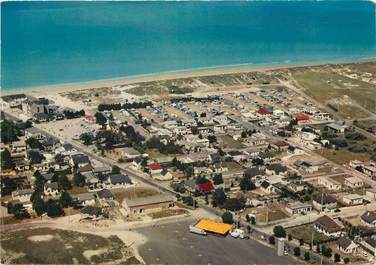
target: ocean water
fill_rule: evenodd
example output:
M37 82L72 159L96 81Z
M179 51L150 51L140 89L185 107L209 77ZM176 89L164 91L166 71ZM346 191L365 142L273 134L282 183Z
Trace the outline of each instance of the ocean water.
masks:
M376 4L364 1L265 1L235 2L230 2L2 2L1 10L1 89L7 90L64 83L80 82L189 69L247 64L271 64L330 61L349 61L376 57Z

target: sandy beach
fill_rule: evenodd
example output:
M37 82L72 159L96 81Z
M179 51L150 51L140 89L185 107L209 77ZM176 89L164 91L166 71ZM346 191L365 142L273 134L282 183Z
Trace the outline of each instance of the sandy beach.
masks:
M260 65L252 65L234 66L210 68L190 70L186 70L171 72L160 73L125 77L110 79L89 81L87 82L69 83L34 87L24 88L6 91L2 90L1 95L7 95L19 93L24 93L35 96L49 95L85 89L111 87L121 85L126 85L143 82L157 81L174 79L217 75L238 73L263 71L283 69L331 64L341 64L374 61L374 59L369 60L365 60L333 62L304 63L290 64Z

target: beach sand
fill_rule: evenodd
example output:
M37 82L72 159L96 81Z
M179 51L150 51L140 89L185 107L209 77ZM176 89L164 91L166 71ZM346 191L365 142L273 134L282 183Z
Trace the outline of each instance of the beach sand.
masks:
M183 78L197 77L218 75L227 74L251 72L284 69L299 67L316 66L330 64L341 64L374 61L374 60L362 60L354 62L331 62L309 63L266 65L250 65L227 67L211 68L183 71L170 72L154 74L127 77L112 79L100 80L84 82L53 85L42 86L27 88L22 88L8 91L4 90L1 91L1 96L6 95L19 93L23 93L34 96L51 96L55 94L86 89L109 87L145 82L167 80Z

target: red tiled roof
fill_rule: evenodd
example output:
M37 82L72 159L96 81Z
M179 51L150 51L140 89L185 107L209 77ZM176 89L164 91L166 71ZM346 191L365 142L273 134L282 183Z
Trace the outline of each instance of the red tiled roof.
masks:
M214 188L213 184L211 183L213 182L208 181L210 182L199 184L197 186L197 190L203 192L209 192L213 190Z
M265 115L273 113L272 112L266 108L262 108L264 107L260 108L259 108L257 112L262 115Z
M157 170L162 169L161 165L158 163L153 163L149 165L149 169L152 170Z
M275 145L279 147L286 146L290 145L285 141L281 140L279 141L277 141L273 143Z
M306 121L310 119L310 117L308 115L300 114L298 115L297 115L295 119L297 120L295 121Z

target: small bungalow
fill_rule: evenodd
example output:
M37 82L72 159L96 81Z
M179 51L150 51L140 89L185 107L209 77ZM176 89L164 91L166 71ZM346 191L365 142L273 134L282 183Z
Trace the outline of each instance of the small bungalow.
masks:
M53 196L53 197L58 195L59 194L59 190L58 183L56 182L48 182L44 184L44 195L49 196Z
M75 199L79 205L84 206L94 205L95 203L95 198L94 193L81 193L83 194L78 194L74 196Z
M351 205L359 205L363 203L363 196L358 194L346 194L348 195L344 195L342 198L343 203L350 206Z
M360 178L354 176L354 177L345 178L344 185L350 188L354 189L363 187L364 183L363 182Z
M286 208L286 211L292 215L303 214L305 214L310 212L313 210L313 206L311 204L307 204L299 202L295 202L293 203L289 203Z
M336 199L329 194L323 193L320 195L313 196L312 200L313 206L316 210L320 211L331 210L337 207L337 203Z
M12 192L12 199L15 200L20 200L18 201L22 202L30 201L31 196L34 192L34 190L32 189L23 189L21 190L17 190Z
M376 211L367 211L361 215L361 219L362 223L363 223L369 226L374 226L372 227L376 226Z
M159 195L147 196L149 197L134 198L126 199L124 200L122 205L125 209L128 214L129 215L133 215L146 214L163 210L163 209L167 209L175 206L173 200L173 198L169 196L161 194L157 194Z
M320 217L315 221L314 226L314 228L319 232L324 234L329 237L338 237L341 235L342 227L342 226L335 221L335 220L330 217L326 215Z
M98 207L92 206L85 206L81 211L81 219L88 219L97 220L102 218L102 209Z
M111 189L112 188L125 187L129 187L133 185L133 183L130 178L126 175L122 174L111 174L110 176L109 174L107 181L104 183L106 187Z
M346 254L355 254L357 251L358 247L359 246L350 239L346 237L341 237L336 241L337 249L338 249L342 252Z

